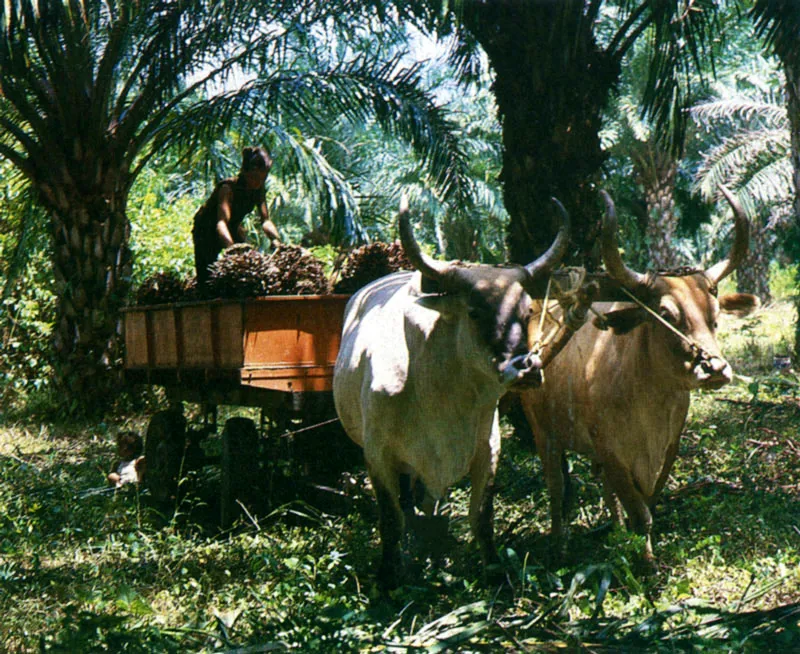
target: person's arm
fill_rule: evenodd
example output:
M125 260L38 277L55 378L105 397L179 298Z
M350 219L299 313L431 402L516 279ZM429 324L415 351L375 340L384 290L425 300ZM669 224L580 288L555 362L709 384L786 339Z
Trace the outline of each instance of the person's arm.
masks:
M229 224L231 217L231 207L233 192L229 185L225 184L219 188L218 209L216 228L216 232L224 248L233 245L234 241L229 228Z
M280 243L281 239L278 231L275 225L270 219L268 210L266 200L262 200L258 207L262 228L265 234L272 244Z

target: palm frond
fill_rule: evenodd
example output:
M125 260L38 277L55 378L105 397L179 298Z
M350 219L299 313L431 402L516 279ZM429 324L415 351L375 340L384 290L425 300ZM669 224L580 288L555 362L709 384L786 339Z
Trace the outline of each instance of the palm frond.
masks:
M0 272L3 279L0 300L5 300L10 296L20 275L29 261L31 251L39 246L37 232L43 232L41 225L43 221L39 220L40 209L37 205L35 194L29 185L25 183L22 174L6 165L0 167L4 175L5 188L3 194L7 200L13 200L15 220L10 222L7 215L0 213L0 221L5 231L12 233L14 246L11 253L0 266Z
M782 157L768 162L764 165L751 171L750 175L744 179L741 188L761 206L781 206L790 205L794 196L793 173L794 171L789 157Z
M786 60L796 59L800 54L800 42L797 37L800 32L800 5L794 0L755 0L751 12L755 21L756 33L772 49L782 58Z
M193 139L218 133L220 125L231 125L240 116L247 116L264 131L283 123L284 116L290 116L297 127L313 131L324 117L337 116L357 124L367 124L375 120L390 134L405 139L419 155L423 165L431 171L433 182L444 199L465 201L468 205L470 194L466 158L457 138L456 129L444 110L438 107L421 87L416 69L398 70L397 62L379 63L359 60L325 71L311 71L281 70L259 79L253 80L236 90L219 94L210 100L196 103L171 120L160 126L154 149L176 142L188 147Z
M697 189L706 200L715 198L719 184L727 184L735 188L741 186L743 181L752 175L752 171L764 160L769 161L785 157L789 154L791 146L788 133L784 130L741 130L724 140L706 153L695 177L697 181Z
M283 129L279 126L275 126L272 131L281 147L282 156L280 160L281 173L283 177L294 177L306 207L307 213L315 213L321 217L323 226L331 234L332 243L350 245L365 240L363 227L360 220L360 207L353 188L342 173L325 157L317 140L305 138L296 131Z
M747 121L758 120L762 123L788 129L789 125L786 107L777 103L749 99L742 96L732 98L715 100L694 105L690 111L692 118L701 125L709 127L720 121Z
M717 3L713 0L687 0L673 1L662 0L643 4L650 6L646 21L651 32L651 55L647 85L643 98L643 108L646 116L652 119L655 132L668 148L675 152L681 151L687 120L686 109L690 102L692 91L697 85L697 74L702 75L705 62L711 62L713 68L713 53L710 47L711 38L717 28Z

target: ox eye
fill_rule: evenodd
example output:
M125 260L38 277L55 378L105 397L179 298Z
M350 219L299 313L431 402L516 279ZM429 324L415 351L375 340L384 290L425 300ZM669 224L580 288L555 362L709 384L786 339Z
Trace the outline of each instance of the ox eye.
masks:
M677 317L672 311L666 308L662 308L660 311L660 316L673 325L678 323Z

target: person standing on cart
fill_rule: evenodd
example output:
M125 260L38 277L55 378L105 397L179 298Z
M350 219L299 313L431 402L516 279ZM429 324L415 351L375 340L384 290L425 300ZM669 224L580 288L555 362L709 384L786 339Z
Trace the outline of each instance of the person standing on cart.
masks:
M275 225L270 219L266 201L265 182L273 162L269 152L261 147L245 147L242 152L242 164L238 176L218 182L211 195L195 215L192 232L198 285L204 284L209 279L209 266L214 263L222 250L236 243L246 242L246 231L242 221L253 209L257 209L263 231L273 245L280 243L280 236Z

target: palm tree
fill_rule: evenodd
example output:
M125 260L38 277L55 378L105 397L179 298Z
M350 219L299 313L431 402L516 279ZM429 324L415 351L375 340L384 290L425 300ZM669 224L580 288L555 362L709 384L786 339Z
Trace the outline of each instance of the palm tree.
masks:
M750 253L746 262L737 271L738 291L756 293L764 303L770 300L769 279L769 261L777 240L774 235L777 227L785 227L792 203L792 171L789 120L784 103L758 85L747 93L720 86L718 96L692 107L691 114L700 127L712 132L711 146L704 154L695 176L697 189L707 201L715 200L719 184L725 184L736 190L749 214L755 218L752 225Z
M644 240L644 265L655 270L667 270L675 268L679 263L674 241L678 221L675 192L679 169L678 165L680 153L673 148L665 147L665 142L642 113L639 103L647 76L648 53L643 43L634 46L628 57L620 78L620 90L615 96L606 112L606 121L601 134L603 148L611 156L611 162L616 161L628 171L641 196L642 214L640 218L641 230Z
M599 138L603 110L618 80L624 57L644 35L650 34L645 90L642 100L657 134L673 134L679 144L686 118L683 112L688 96L688 72L710 54L709 41L715 25L720 0L470 0L398 3L443 31L453 30L460 40L455 54L465 73L471 72L478 43L488 55L495 77L493 87L503 130L503 167L501 175L510 222L508 240L510 255L514 261L527 261L547 247L558 227L548 199L554 195L560 198L573 218L574 259L592 266L598 258L593 251L599 207L594 186L601 182L601 168L606 157Z
M302 136L302 127L315 121L314 109L323 105L333 114L357 121L372 116L397 135L410 139L444 195L460 196L464 158L449 130L447 117L419 87L417 73L369 56L351 57L323 70L294 70L285 66L301 50L309 51L315 33L378 19L362 3L348 0L332 3L287 3L280 0L183 0L167 3L156 0L9 0L0 5L0 155L24 176L49 219L58 302L54 341L58 363L57 375L68 398L102 405L114 390L107 374L119 356L119 310L127 294L131 272L127 203L132 184L151 159L171 147L179 147L190 157L199 144L220 138L226 126L236 124L241 133L260 136L271 134L302 162L314 158ZM345 219L351 210L344 185L325 181L331 206ZM348 32L338 32L343 51L348 52ZM318 167L303 172L319 176Z
M789 251L794 263L800 263L800 211L800 43L796 37L800 30L800 5L792 0L755 0L752 10L757 32L764 38L768 49L774 52L780 59L786 79L786 104L790 130L791 156L794 198L791 224L787 242L794 245ZM798 317L795 329L795 357L800 358L800 295L797 301ZM798 273L797 285L800 285L800 273Z

